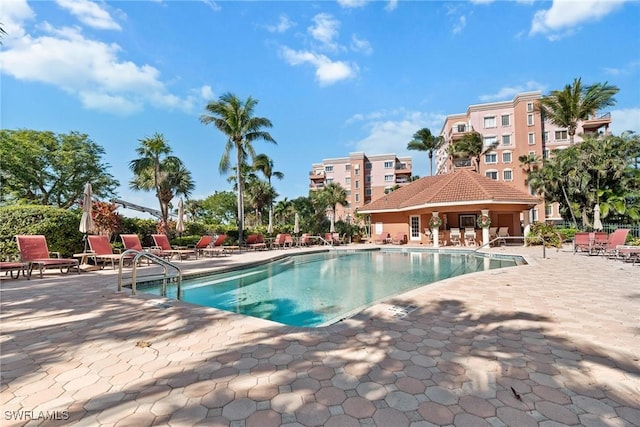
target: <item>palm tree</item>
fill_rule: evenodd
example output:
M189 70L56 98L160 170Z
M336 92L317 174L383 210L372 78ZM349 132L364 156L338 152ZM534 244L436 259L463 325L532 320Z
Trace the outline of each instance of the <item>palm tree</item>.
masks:
M554 90L548 95L541 98L537 107L543 117L547 119L557 126L566 128L570 139L570 143L574 144L574 136L577 130L578 122L586 120L592 115L598 111L606 107L615 105L616 101L614 95L620 90L615 86L609 85L606 83L597 83L583 88L580 78L576 78L571 85L567 84L563 90Z
M480 162L481 156L491 151L495 150L499 143L496 141L489 145L485 146L483 137L477 130L464 135L460 140L454 143L450 151L450 154L469 157L474 159L475 165L475 169L477 173L480 173Z
M195 187L191 174L185 167L179 158L171 155L172 151L162 134L157 133L152 136L139 140L140 146L136 148L136 153L141 157L130 162L129 166L135 176L130 182L130 188L134 190L155 191L159 203L164 224L168 224L169 204L175 195L184 195L187 199Z
M332 213L332 217L331 222L333 225L335 220L336 214L336 208L338 204L345 206L347 203L347 195L346 190L338 183L332 182L327 184L324 189L319 192L318 196L318 200L326 206L331 207Z
M228 172L230 167L230 157L232 150L236 150L236 161L238 212L239 241L242 241L244 224L243 178L241 172L241 165L245 164L248 156L253 160L255 153L252 143L261 139L276 144L276 142L268 132L261 130L265 128L271 128L272 124L269 119L262 117L254 117L254 109L259 101L250 97L243 102L233 94L225 93L216 101L209 102L205 108L209 114L201 114L200 121L205 125L213 123L227 138L223 154L220 160L219 167L220 172L224 174Z
M433 153L442 146L444 140L441 136L435 137L428 128L422 128L413 135L413 140L408 143L407 148L409 150L424 151L428 152L430 163L430 175L433 175Z
M273 160L269 158L266 154L258 154L254 159L253 165L253 169L261 172L267 179L269 186L271 186L271 176L275 177L281 180L284 178L284 174L282 172L273 170L274 166ZM269 230L272 230L273 224L273 199L269 201Z

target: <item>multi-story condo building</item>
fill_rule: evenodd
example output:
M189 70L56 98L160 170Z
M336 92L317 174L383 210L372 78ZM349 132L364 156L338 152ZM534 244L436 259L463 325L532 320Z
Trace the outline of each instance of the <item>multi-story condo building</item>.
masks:
M337 205L336 220L349 220L353 219L354 212L365 204L380 197L397 185L401 186L409 182L412 174L412 157L399 157L395 154L367 155L363 152L355 152L346 157L324 159L321 163L314 163L309 174L310 183L309 187L311 191L323 189L328 183L336 182L346 189L348 205L344 206Z
M476 169L474 159L464 158L453 159L448 153L449 146L471 132L479 132L482 136L486 148L497 142L497 147L481 156L478 172L493 179L506 182L523 191L532 192L527 183L527 166L519 161L520 156L534 155L539 159L547 158L553 150L567 148L570 144L567 129L558 127L547 120L542 120L536 105L542 96L539 91L516 94L513 100L474 105L470 105L465 113L448 115L440 133L445 142L435 155L438 174L444 174L460 168ZM608 134L612 116L608 113L600 116L596 114L592 118L579 124L573 143L582 142L581 134L601 133ZM543 204L538 205L530 211L530 221L561 220L557 204Z

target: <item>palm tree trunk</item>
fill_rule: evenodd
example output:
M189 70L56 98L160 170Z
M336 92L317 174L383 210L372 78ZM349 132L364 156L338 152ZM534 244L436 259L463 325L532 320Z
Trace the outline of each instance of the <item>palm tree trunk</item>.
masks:
M237 160L237 172L238 194L238 243L240 244L243 238L244 218L243 188L242 174L241 171L242 161L240 151L241 150L237 149L238 153Z

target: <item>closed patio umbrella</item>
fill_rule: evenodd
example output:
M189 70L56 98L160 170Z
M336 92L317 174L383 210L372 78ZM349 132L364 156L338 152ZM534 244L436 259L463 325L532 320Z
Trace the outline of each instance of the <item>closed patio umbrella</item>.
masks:
M270 208L269 213L269 219L267 232L270 234L274 233L273 232L273 212Z
M331 214L330 233L334 233L335 231L335 221L334 216L335 215Z
M600 217L600 209L599 204L596 204L594 208L594 222L593 226L594 230L601 231L603 230L603 226Z
M296 211L294 219L294 234L298 235L300 231L299 220L299 215Z
M176 230L180 235L185 231L184 216L184 207L182 198L180 198L178 204L178 216L176 226Z
M84 189L82 207L82 215L81 220L79 226L79 231L84 234L84 247L85 253L87 250L87 234L93 233L95 226L92 217L92 188L91 183L87 183Z

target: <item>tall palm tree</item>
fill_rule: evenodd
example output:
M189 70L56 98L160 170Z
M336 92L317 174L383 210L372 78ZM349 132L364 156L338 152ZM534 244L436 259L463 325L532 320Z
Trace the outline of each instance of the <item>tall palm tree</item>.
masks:
M171 155L172 151L162 134L156 133L152 136L139 140L140 144L135 151L140 157L131 161L128 165L134 174L134 178L130 182L130 188L134 190L154 191L159 202L163 221L166 225L168 221L170 201L177 195L182 195L188 198L195 185L190 173L179 158Z
M243 102L233 94L225 93L216 101L209 102L205 108L208 113L201 115L200 120L205 125L213 123L217 129L227 136L227 140L219 165L220 172L225 174L229 171L231 151L236 150L236 162L238 210L238 218L239 240L241 241L243 237L244 220L243 179L241 172L241 165L247 163L247 157L254 158L255 152L252 143L257 140L262 140L276 144L276 142L269 133L261 129L273 127L271 122L268 118L254 116L254 111L258 101L250 97Z
M442 146L444 139L440 136L433 136L429 128L422 128L413 135L413 140L408 143L407 148L409 150L423 151L428 152L430 163L430 175L433 175L433 153Z
M455 155L471 157L475 164L475 169L477 173L480 173L480 162L481 156L491 151L495 150L499 143L495 142L489 145L485 146L483 137L477 130L464 135L460 140L453 144L453 148L449 151Z
M541 98L537 107L543 117L547 119L557 126L567 128L567 132L570 138L570 143L574 144L574 138L577 128L579 122L586 120L593 114L606 107L615 105L616 101L614 95L619 91L618 87L604 83L598 83L585 87L582 84L580 78L575 78L572 84L567 84L563 90L554 90L548 95Z
M269 186L272 186L271 180L272 176L280 180L284 179L284 175L282 172L273 170L274 166L273 160L265 154L258 154L254 159L253 165L253 169L261 172L267 179ZM273 199L269 201L269 229L272 230L273 224Z
M332 224L334 223L336 215L336 208L338 204L345 206L347 203L347 194L345 189L338 183L332 182L327 184L324 189L319 192L318 196L318 200L323 203L325 207L330 207L332 211Z

